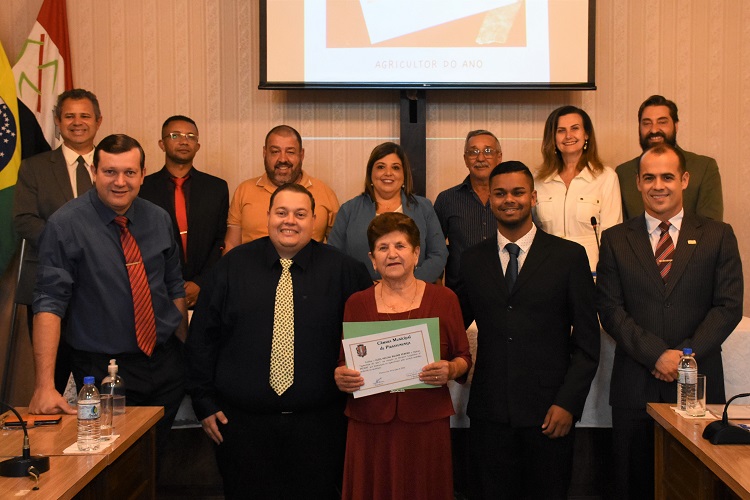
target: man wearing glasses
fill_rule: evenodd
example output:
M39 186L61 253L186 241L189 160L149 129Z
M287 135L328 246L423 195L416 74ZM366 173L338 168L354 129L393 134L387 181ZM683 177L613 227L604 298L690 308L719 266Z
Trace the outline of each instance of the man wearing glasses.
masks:
M161 170L146 177L140 192L141 197L158 205L170 214L174 236L180 248L180 258L188 308L195 305L204 277L220 257L224 241L229 200L227 183L222 179L197 170L192 163L200 147L198 131L195 121L188 117L178 115L169 117L163 124L159 146L165 153L165 165Z
M458 284L460 261L462 252L486 239L496 237L496 221L489 203L489 176L494 167L502 161L502 153L498 139L492 132L485 130L472 130L467 135L464 147L464 161L469 173L462 183L440 193L436 199L434 208L448 243L449 254L445 272L444 284L454 290ZM456 413L451 419L451 429L454 446L454 487L457 491L464 492L468 489L468 460L466 449L468 418L466 414L466 406L471 386L472 371L465 385L449 384ZM473 355L476 353L477 326L473 323L467 331Z
M493 168L502 161L502 152L498 139L493 133L486 130L473 130L467 134L464 149L464 161L469 173L462 183L439 193L434 206L444 234L448 242L449 255L445 275L445 285L454 290L458 282L460 258L464 250L486 239L495 237L495 220L489 204L489 176Z

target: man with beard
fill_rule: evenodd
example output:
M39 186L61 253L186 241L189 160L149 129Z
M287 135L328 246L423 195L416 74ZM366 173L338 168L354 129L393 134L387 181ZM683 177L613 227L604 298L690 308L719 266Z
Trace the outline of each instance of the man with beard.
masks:
M493 237L496 231L494 218L489 201L489 176L493 168L502 161L502 152L498 139L492 132L485 130L472 130L467 135L464 148L464 161L469 173L462 183L442 192L437 196L434 207L448 244L449 255L445 273L445 285L454 290L458 282L460 259L464 250L482 241Z
M178 115L169 117L162 126L159 146L165 153L165 165L161 170L145 178L139 196L156 204L169 213L172 220L174 238L180 248L180 257L188 307L194 307L205 276L220 257L225 238L229 199L227 182L222 179L197 170L192 163L200 147L198 131L194 119Z
M531 211L537 200L532 173L522 162L507 161L494 168L489 178L490 202L496 222L496 235L468 249L462 255L458 293L465 324L475 319L479 332L474 376L467 412L471 419L470 442L471 497L478 499L532 498L565 499L571 479L573 462L574 422L580 418L589 389L597 369L600 349L600 332L594 303L595 291L586 252L581 245L546 233L533 225Z
M653 95L643 102L638 113L640 146L644 152L655 145L666 143L680 150L686 159L686 169L689 174L690 182L683 194L683 204L686 214L695 215L721 221L723 216L723 201L721 180L717 163L713 158L686 151L677 146L676 137L678 126L678 110L675 103L660 95ZM623 221L644 213L644 205L636 184L639 156L618 166L616 170L619 178L623 205Z
M332 228L335 218L340 206L335 193L323 182L309 175L302 170L304 153L300 133L288 125L278 125L268 132L263 149L265 172L262 176L246 180L237 187L230 204L224 253L239 245L268 235L266 224L267 218L267 211L271 196L283 184L296 183L305 187L315 198L315 220L313 237L316 241L323 242Z

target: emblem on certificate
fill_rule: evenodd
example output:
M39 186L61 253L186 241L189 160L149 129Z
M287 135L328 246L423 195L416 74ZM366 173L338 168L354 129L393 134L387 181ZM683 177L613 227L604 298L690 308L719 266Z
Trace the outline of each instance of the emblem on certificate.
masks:
M347 366L360 372L365 384L352 394L356 398L384 392L415 388L435 388L436 386L420 383L419 374L424 366L439 359L439 318L428 318L426 319L351 323L344 323L344 338L342 342Z

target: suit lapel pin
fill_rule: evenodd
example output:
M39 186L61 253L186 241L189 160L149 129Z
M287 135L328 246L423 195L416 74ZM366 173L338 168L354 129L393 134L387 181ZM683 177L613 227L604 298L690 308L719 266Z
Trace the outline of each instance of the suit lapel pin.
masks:
M687 243L690 245L696 245L697 243L697 241L693 239L689 239Z

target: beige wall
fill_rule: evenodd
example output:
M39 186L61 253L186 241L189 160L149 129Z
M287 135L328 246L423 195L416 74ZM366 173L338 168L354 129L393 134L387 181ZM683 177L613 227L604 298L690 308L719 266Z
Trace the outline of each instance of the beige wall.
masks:
M157 145L161 122L170 114L188 114L199 123L202 148L195 163L205 170L227 179L232 191L241 180L262 173L261 148L265 133L274 124L287 123L301 131L305 142L307 170L329 183L343 202L361 191L365 162L373 145L399 136L397 91L258 91L258 6L255 0L67 0L75 85L95 91L101 102L104 121L99 136L122 131L142 140L149 169L159 169L162 158ZM750 196L746 195L750 176L740 158L750 158L750 131L740 118L750 113L750 3L740 0L601 0L597 2L596 92L433 91L428 93L427 196L431 197L465 177L461 156L463 138L469 129L488 128L501 138L505 159L519 159L530 165L537 165L543 122L552 108L569 103L585 108L593 118L604 163L614 166L638 154L636 109L646 96L660 92L680 105L679 143L687 149L717 158L723 179L726 220L734 226L743 256L750 255ZM41 0L4 0L0 20L0 38L12 62L16 57L36 17Z

